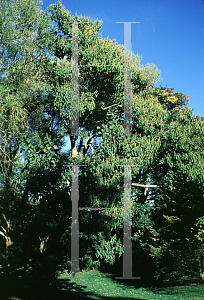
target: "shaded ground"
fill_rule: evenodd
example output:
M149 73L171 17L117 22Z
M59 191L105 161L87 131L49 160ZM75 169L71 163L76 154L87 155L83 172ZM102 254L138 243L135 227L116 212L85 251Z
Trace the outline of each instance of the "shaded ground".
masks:
M72 279L68 278L68 274L66 273L61 274L54 282L46 287L36 280L36 282L29 283L29 279L21 278L11 280L1 280L0 285L0 300L67 300L67 299L71 300L96 299L96 300L109 299L121 300L122 299L138 300L175 299L181 300L182 299L204 299L204 285L199 282L184 282L176 285L170 284L157 284L143 280L116 280L114 275L119 276L123 274L114 274L96 271L90 271L82 274L82 276L86 276L89 280L81 279Z

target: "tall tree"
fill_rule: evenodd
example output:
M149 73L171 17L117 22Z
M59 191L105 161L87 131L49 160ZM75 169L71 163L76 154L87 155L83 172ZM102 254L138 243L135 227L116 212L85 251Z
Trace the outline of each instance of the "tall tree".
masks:
M48 77L57 79L55 89L51 95L48 102L54 106L57 123L63 127L67 134L71 134L71 117L70 113L71 103L71 47L72 21L78 21L79 57L80 74L79 79L79 90L80 96L79 103L80 123L81 135L74 137L70 137L71 149L70 163L87 164L86 159L90 161L88 177L86 171L81 169L80 188L80 195L84 195L85 190L93 196L98 190L103 191L103 201L99 202L88 197L81 196L80 206L93 206L98 205L103 207L113 205L115 198L115 205L120 205L121 201L116 200L114 195L111 202L106 200L109 194L107 187L98 180L94 189L90 184L86 188L86 183L103 174L104 160L111 159L115 163L121 164L125 163L140 164L140 169L137 180L141 179L142 164L149 164L153 158L149 157L149 151L154 153L159 146L159 129L163 127L165 112L161 105L153 95L147 95L147 91L151 90L156 80L159 76L159 72L152 64L142 68L140 64L140 57L132 55L132 65L133 71L132 80L134 99L133 109L137 113L134 117L134 133L141 135L132 139L128 138L124 141L124 137L118 137L113 147L113 137L115 133L123 135L123 98L124 94L123 83L123 73L124 58L123 47L117 45L108 39L104 40L97 34L101 26L98 22L94 22L86 18L73 16L59 3L50 6L51 20L57 23L54 54L57 58L47 70ZM81 251L81 257L85 256L87 243L87 234L83 233L80 242L85 248ZM123 185L123 173L119 172L121 177L119 181L120 189L117 194L121 200ZM104 254L108 261L112 261L112 249ZM96 174L93 166L99 163L102 170ZM95 145L97 136L105 140L99 146ZM102 240L96 232L88 247L93 243L93 239ZM118 247L117 252L122 253L122 243L117 241ZM102 233L104 229L101 223L96 229ZM108 175L107 170L102 178L106 181ZM127 156L134 156L136 159L126 160ZM118 146L118 153L115 159L113 152L117 150ZM82 222L87 223L86 217L82 217ZM145 156L142 160L143 152L146 148ZM120 226L122 226L122 219L120 213ZM128 154L131 149L135 154ZM110 233L108 242L110 250ZM138 142L138 148L133 149ZM68 177L69 183L72 177ZM113 186L112 191L116 192ZM102 244L97 242L98 246ZM156 133L155 126L158 130ZM112 223L116 222L115 218Z
M204 142L203 137L204 131L203 122L201 118L193 116L191 109L186 108L184 109L179 109L176 114L169 114L170 123L166 134L162 140L162 144L159 152L158 157L153 166L153 177L163 188L161 192L155 195L155 205L153 218L154 220L156 231L155 243L151 245L151 255L156 257L156 260L161 261L157 265L157 273L160 278L181 278L181 275L192 276L199 275L199 264L201 264L199 256L200 248L198 240L195 235L196 231L196 223L197 219L203 216L204 209L203 202L203 174Z
M18 1L6 1L2 0L0 6L1 6L0 23L0 93L1 99L0 118L1 122L0 127L0 162L1 184L0 209L0 215L1 229L0 234L5 244L7 254L9 246L13 244L11 235L13 235L14 225L16 218L15 206L22 195L22 191L18 187L19 183L16 179L19 175L20 171L25 171L21 155L19 154L20 140L25 133L29 131L31 136L36 128L42 120L42 99L45 98L45 90L49 90L49 86L43 83L40 75L40 71L43 67L42 61L47 55L49 43L50 29L52 25L49 21L46 14L42 12L39 6L42 2L17 0ZM41 66L38 65L41 60Z
M168 166L161 171L162 180L157 176L159 161L169 161L168 151L164 149L164 145L173 151L176 141L172 138L172 143L167 143L170 132L174 132L176 126L185 130L183 119L188 110L184 109L188 101L188 97L179 93L174 94L172 89L162 88L153 90L155 81L159 75L158 70L152 65L141 68L139 56L132 56L132 81L133 133L134 137L124 137L123 123L124 119L123 108L124 95L123 84L123 70L124 58L123 47L117 45L109 39L104 40L96 34L102 25L87 18L73 16L59 3L50 6L51 20L56 22L57 26L53 43L52 50L56 58L48 66L45 74L52 82L54 89L48 96L50 109L48 115L57 125L58 131L62 130L66 134L71 134L71 47L72 21L78 21L79 59L79 94L80 132L79 136L70 137L71 149L67 164L86 164L85 168L81 168L80 179L80 206L115 207L123 207L123 196L124 170L122 164L134 165L132 169L133 180L132 191L134 204L132 214L135 249L150 256L153 250L149 237L157 237L159 233L154 216L158 213L160 203L155 199L162 199L165 208L169 198L165 196L173 186L171 180L172 176ZM123 249L122 241L123 237L123 210L100 212L100 219L94 211L92 220L87 219L85 212L80 212L80 219L83 224L83 228L80 237L80 257L84 258L88 249L93 251L92 264L97 265L101 259L114 264L116 254L121 256ZM67 182L71 183L71 170L67 171L63 173L64 180L60 185L61 190L67 189ZM148 192L144 189L148 183L158 186L157 190L149 187ZM36 143L32 153L36 153L40 143ZM97 145L97 137L101 137L101 143ZM187 154L191 156L191 149L187 148ZM71 215L71 202L67 212ZM184 164L184 169L187 170L189 164ZM89 227L95 228L94 232L90 232ZM177 170L180 165L180 156L178 162ZM188 112L190 119L193 113ZM185 187L189 182L184 180ZM67 234L68 239L70 243L70 235ZM153 199L156 204L152 205ZM169 231L168 226L164 229ZM198 143L198 139L194 142Z
M60 1L48 8L50 21L56 24L47 37L49 51L54 55L54 59L47 57L35 61L44 90L37 98L35 107L29 109L30 93L28 96L25 108L30 112L27 130L19 137L19 148L25 159L24 167L14 176L19 191L15 214L16 222L13 252L18 259L13 264L15 268L22 266L29 271L31 267L38 276L47 268L49 273L53 275L58 266L63 263L63 258L70 262L71 194L70 196L72 176L70 164L86 165L80 168L79 177L79 207L103 207L122 208L124 200L124 165L132 165L132 232L133 250L135 257L134 264L136 272L146 258L153 266L160 265L162 270L166 269L165 260L169 254L169 249L175 254L177 245L173 240L180 240L182 233L181 227L173 236L172 230L176 228L175 224L182 218L182 224L186 225L185 238L189 238L187 258L191 249L196 249L197 245L190 231L183 213L190 212L188 205L194 210L190 226L201 216L198 208L202 199L203 175L203 124L200 118L194 118L191 111L186 108L188 97L167 88L154 89L154 85L160 74L155 65L140 66L140 56L132 55L132 120L133 136L125 136L123 127L124 117L123 107L124 103L124 56L123 47L110 39L103 39L97 34L103 23L80 16L72 16L62 5ZM92 212L92 219L85 211L80 211L80 250L81 266L98 266L104 261L113 264L116 258L123 255L123 209ZM80 132L78 136L71 136L71 103L72 71L71 66L72 44L72 21L78 21L79 61L79 122ZM61 153L65 135L69 135L71 148L67 153ZM196 201L188 186L189 182L196 193ZM9 84L13 84L11 71L10 78L8 73ZM92 252L87 261L87 249ZM168 249L164 247L172 239ZM166 219L164 228L162 221Z
M57 27L52 31L53 37L50 49L56 58L46 62L46 68L41 68L43 82L52 86L52 90L48 94L42 105L47 119L40 132L35 131L36 135L29 139L29 131L21 137L21 148L25 153L25 158L27 162L27 181L22 200L28 202L29 198L35 203L40 203L33 209L32 226L28 228L27 237L33 225L37 226L35 242L40 258L40 247L39 237L44 243L59 245L63 229L66 235L65 224L68 228L67 219L71 227L71 200L67 192L68 187L70 191L71 170L63 167L61 174L56 170L63 161L67 164L87 164L90 154L90 150L98 152L98 158L102 156L101 150L95 145L95 137L103 136L107 130L105 126L112 123L115 127L115 119L112 120L111 113L117 112L118 118L118 127L121 133L123 118L123 66L124 62L123 47L108 39L104 40L97 35L101 25L86 18L73 16L64 9L60 2L50 7L51 15L51 21L57 22ZM71 147L70 156L61 159L58 151L63 135L71 133L71 119L70 115L71 103L71 38L72 29L71 24L73 20L83 21L79 24L79 54L80 74L79 78L80 88L80 137L77 145L77 137L70 137ZM134 77L133 86L135 93L140 100L138 106L142 106L141 102L146 100L141 97L144 90L150 88L159 76L159 71L153 66L140 67L140 57L132 55ZM161 105L157 103L152 96L150 102L155 105L161 121L165 114ZM90 247L93 242L89 232L89 243L86 242L87 235L84 231L81 236L80 244ZM58 211L56 215L56 202L67 197L67 208L63 210L62 200L58 205ZM43 209L48 209L53 217L47 222ZM92 207L90 199L83 198L80 202L83 207L85 203ZM58 235L53 233L54 223L58 225ZM87 251L85 246L81 251L80 257L84 257ZM88 218L84 216L82 221L84 225L88 223ZM105 200L99 204L107 206L109 203ZM83 182L84 174L82 170L80 182ZM39 214L41 215L40 222L44 225L39 228ZM55 182L50 181L50 176L55 176ZM80 190L86 188L86 181L83 187L80 183ZM122 252L122 244L117 242L120 246L118 251ZM93 167L88 166L91 175ZM64 196L59 198L59 190ZM53 251L52 246L45 251ZM97 232L94 238L100 239ZM150 116L150 121L156 117ZM70 241L70 232L67 237ZM111 256L108 251L107 257ZM123 159L117 162L122 163ZM100 225L99 229L104 230ZM29 254L26 259L30 259ZM21 183L23 178L21 175Z

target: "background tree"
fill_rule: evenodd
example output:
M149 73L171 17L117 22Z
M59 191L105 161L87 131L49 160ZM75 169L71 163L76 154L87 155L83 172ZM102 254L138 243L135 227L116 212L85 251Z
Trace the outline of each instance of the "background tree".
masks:
M38 1L19 1L1 1L0 25L0 90L1 100L0 117L1 121L0 130L0 157L1 187L0 204L1 236L2 242L6 247L4 258L2 262L4 266L10 265L8 257L9 252L8 249L13 243L13 239L15 235L15 225L18 220L18 213L16 209L21 198L25 183L25 181L18 182L19 178L19 172L23 173L26 169L19 152L20 142L20 138L27 132L30 138L37 125L39 129L40 122L43 122L42 99L45 98L45 85L48 92L49 86L43 83L40 74L43 64L39 68L39 63L47 54L47 48L49 44L49 31L51 24L44 13L40 9Z
M153 174L155 179L163 188L161 193L156 194L155 199L154 220L157 230L157 242L152 245L152 255L158 258L159 263L157 264L159 276L170 278L181 278L182 275L191 276L199 275L199 265L200 261L198 254L199 250L198 241L195 236L196 228L196 220L203 216L204 207L203 206L203 147L204 143L203 138L203 121L197 116L193 116L191 109L186 108L178 110L177 115L170 115L171 121L165 136L162 141L162 145L158 157L159 159L155 161Z

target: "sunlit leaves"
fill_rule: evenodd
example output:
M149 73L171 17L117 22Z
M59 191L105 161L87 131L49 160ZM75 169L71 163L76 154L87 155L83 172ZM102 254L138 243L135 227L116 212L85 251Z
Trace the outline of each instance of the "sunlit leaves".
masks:
M31 63L39 56L40 52L44 51L44 48L47 48L49 42L48 39L49 33L47 29L48 27L52 27L45 14L41 14L40 11L39 5L42 2L31 1L27 1L21 0L7 3L9 2L3 0L1 3L1 9L4 13L0 16L1 50L1 60L0 62L1 74L7 70L11 73L12 72L16 72L17 69L20 76L24 70L25 63ZM38 12L36 15L36 10Z

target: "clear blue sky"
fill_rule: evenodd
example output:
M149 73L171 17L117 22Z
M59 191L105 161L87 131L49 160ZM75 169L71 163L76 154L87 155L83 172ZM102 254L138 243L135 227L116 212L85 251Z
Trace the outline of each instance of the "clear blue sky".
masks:
M75 0L73 1L61 0L62 4L73 14L89 16L92 20L103 20L103 26L99 33L102 33L103 38L109 37L116 40L118 44L124 44L124 25L115 22L140 22L140 24L131 24L132 40L132 53L142 55L142 64L154 63L161 72L161 79L156 86L167 86L171 88L175 88L175 92L179 92L189 95L190 102L188 106L194 109L193 114L204 118L204 24L204 5L202 0L170 0L105 0L101 1L95 0ZM50 5L57 1L45 0L42 7L44 10Z

